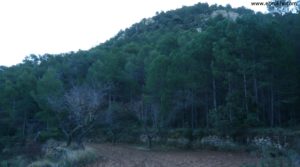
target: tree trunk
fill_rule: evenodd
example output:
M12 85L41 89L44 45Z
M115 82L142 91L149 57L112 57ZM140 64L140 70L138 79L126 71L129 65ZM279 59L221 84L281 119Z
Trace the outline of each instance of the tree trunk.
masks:
M247 84L247 80L246 75L244 70L243 75L243 79L244 91L245 105L245 109L248 114L249 109L248 108L248 101L247 103L248 99Z
M216 92L216 86L215 79L214 77L212 82L213 92L213 105L215 110L217 110L217 105Z
M72 141L73 140L71 135L68 135L67 138L67 142L66 146L69 147L71 145Z
M271 84L271 115L270 122L271 120L270 124L271 122L271 127L275 126L274 125L274 97L273 84Z
M256 67L257 69L256 64L257 64L256 61L257 63L256 52L255 47L252 47L252 54L253 62L252 60L253 76L253 82L254 96L255 106L256 114L256 118L258 122L260 119L259 107L258 100L258 91L257 80Z
M183 127L181 128L185 128L185 120L186 122L185 117L185 113L187 112L187 108L188 104L187 105L188 99L188 93L185 89L184 93L185 97L184 102L184 108L182 121ZM187 114L187 122L188 120L188 112Z
M231 84L231 80L229 76L228 77L228 96L231 96L232 92ZM233 121L232 116L232 112L231 103L231 99L228 100L230 100L229 103L229 119L232 124L232 119Z
M76 140L76 144L79 150L80 149L85 149L84 145L83 144L83 136L78 136Z
M279 107L281 107L280 104L280 99L278 91L276 91L277 93L276 92L277 97L276 95L277 99L277 104L278 108L277 106L278 110L277 113L278 111L278 122L279 126L281 126L282 120L281 108Z
M259 115L259 111L258 96L258 90L257 81L256 74L254 71L254 84L253 82L254 86L253 84L254 88L254 94L255 102L256 112L256 116L257 118L256 117L257 121L261 120L259 118L260 113Z
M191 128L194 129L194 121L195 117L194 108L194 99L193 92L191 92Z
M109 100L109 109L111 109L111 105L112 101L111 103L112 99L111 92L109 90L109 98L108 96Z
M152 136L148 134L147 136L148 142L148 148L151 149L152 147Z
M26 135L27 121L27 113L25 110L24 115L22 129L22 138L23 142L22 140L23 144L24 145L25 145L27 141L26 140L27 136L26 138L27 133Z
M206 98L206 103L205 107L206 115L206 127L210 126L209 125L209 102L207 92L205 96Z
M268 100L266 94L266 93L263 89L261 96L262 103L261 101L262 107L262 118L263 122L268 122L268 116L267 118L268 113L267 104L268 104Z

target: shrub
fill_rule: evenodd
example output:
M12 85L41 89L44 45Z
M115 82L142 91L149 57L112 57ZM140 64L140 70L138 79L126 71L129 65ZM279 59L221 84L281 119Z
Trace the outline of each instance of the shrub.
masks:
M65 167L71 167L76 166L80 167L81 166L85 166L85 165L90 163L97 159L97 155L95 150L89 147L88 147L83 150L82 149L78 150L66 150L66 153L59 162L58 165L58 166Z
M42 160L36 161L32 163L27 167L53 167L56 165L54 163L46 159Z
M180 129L170 130L168 134L168 138L172 138L176 139L181 138L186 138L190 139L192 137L193 133L193 131L191 129L187 128L184 128Z
M223 138L216 136L212 135L212 136L203 137L200 141L198 139L198 147L199 145L206 148L210 148L214 149L223 150L232 151L240 149L239 147L240 146L233 142L233 140L229 137Z
M287 144L282 144L278 141L276 142L269 137L255 137L252 142L252 143L258 150L263 156L267 156L271 155L273 156L277 156L277 157L282 155L287 149Z
M72 167L77 166L75 167L87 166L85 165L91 163L94 161L98 158L98 156L95 150L89 147L87 147L84 149L73 149L59 146L54 149L53 149L44 156L44 158L34 162L29 165L28 167Z
M194 130L193 135L194 138L200 140L202 140L200 139L206 136L209 136L211 134L211 130L206 128L204 129L198 129Z
M62 144L62 143L52 139L49 140L43 145L42 150L43 153L46 158L49 158L53 160L59 159L62 155L60 150L59 152L60 149L59 149Z
M259 163L260 164L254 167L299 167L300 165L300 155L295 151L281 145L277 142L277 143L273 141L270 137L258 137L254 138L253 143L258 150L257 150L261 157L261 159ZM251 167L246 165L245 165L245 167Z
M27 167L28 163L29 165L29 161L26 157L22 156L18 156L14 158L9 160L3 161L0 163L1 167Z
M61 135L59 129L55 128L53 128L47 131L41 131L39 135L39 138L38 138L40 142L45 142L50 139L58 139L60 136Z

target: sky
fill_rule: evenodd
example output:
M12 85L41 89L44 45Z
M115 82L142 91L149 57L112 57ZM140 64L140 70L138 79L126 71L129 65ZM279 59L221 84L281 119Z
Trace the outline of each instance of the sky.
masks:
M115 35L121 30L123 30L140 21L144 18L148 18L154 16L157 11L166 11L179 8L183 6L189 6L201 2L206 2L210 4L216 4L224 5L229 4L233 7L245 6L257 11L264 11L266 6L255 7L250 4L255 0L122 0L30 0L0 0L0 65L9 66L21 63L25 56L32 54L41 55L46 53L55 54L81 50L87 50L109 39ZM264 0L256 0L260 2Z

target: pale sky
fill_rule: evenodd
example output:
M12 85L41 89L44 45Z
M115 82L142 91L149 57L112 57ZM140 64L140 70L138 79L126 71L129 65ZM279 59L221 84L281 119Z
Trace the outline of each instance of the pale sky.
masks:
M188 6L201 2L207 2L212 5L216 3L223 5L230 3L232 7L245 6L253 9L257 11L261 11L265 10L266 6L256 7L251 6L251 2L256 0L123 0L45 0L0 0L0 65L10 66L22 62L25 56L32 54L41 55L47 53L53 54L82 50L86 50L99 44L104 42L115 35L122 29L128 28L133 24L140 21L144 18L148 18L154 16L157 11L165 11L182 7L183 5ZM257 0L259 2L262 0Z

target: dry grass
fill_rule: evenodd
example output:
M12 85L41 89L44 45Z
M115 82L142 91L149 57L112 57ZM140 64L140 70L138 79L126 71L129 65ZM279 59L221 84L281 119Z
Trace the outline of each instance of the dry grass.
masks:
M93 144L92 147L96 149L98 153L102 158L97 160L94 164L89 165L88 167L239 167L244 164L256 164L259 159L255 156L251 156L250 154L243 152L225 152L219 151L197 150L146 150L138 148L128 145L120 145L98 144Z

